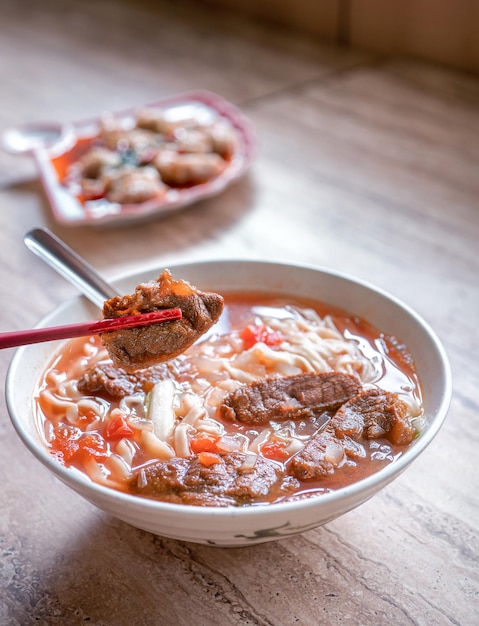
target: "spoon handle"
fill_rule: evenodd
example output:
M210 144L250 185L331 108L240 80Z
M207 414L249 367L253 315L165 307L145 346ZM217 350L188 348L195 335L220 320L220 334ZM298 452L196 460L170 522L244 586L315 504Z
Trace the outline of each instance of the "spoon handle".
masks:
M25 235L24 240L27 247L75 286L98 307L102 309L104 301L118 295L117 291L108 283L81 257L68 246L47 229L37 228L30 231Z

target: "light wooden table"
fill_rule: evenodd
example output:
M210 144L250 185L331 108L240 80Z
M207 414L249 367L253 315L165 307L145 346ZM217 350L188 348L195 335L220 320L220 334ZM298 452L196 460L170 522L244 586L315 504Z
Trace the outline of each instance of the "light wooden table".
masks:
M48 226L108 278L139 268L166 266L173 261L233 257L276 259L327 266L375 283L407 302L429 322L443 341L452 363L455 391L448 419L432 445L398 480L364 505L324 527L290 538L245 549L218 549L156 537L103 514L64 487L31 456L15 434L2 401L0 425L0 625L225 625L408 624L473 626L479 622L479 474L477 458L479 423L478 364L479 256L479 79L412 61L374 58L361 53L326 47L306 39L184 3L105 1L99 3L4 0L0 6L0 131L19 122L53 119L65 122L152 101L168 94L196 88L211 89L242 107L257 129L260 150L249 174L221 195L151 223L127 228L64 228L54 222L32 161L0 153L0 291L2 331L27 328L76 291L23 246L23 234L34 226ZM0 353L1 374L5 377L12 350Z

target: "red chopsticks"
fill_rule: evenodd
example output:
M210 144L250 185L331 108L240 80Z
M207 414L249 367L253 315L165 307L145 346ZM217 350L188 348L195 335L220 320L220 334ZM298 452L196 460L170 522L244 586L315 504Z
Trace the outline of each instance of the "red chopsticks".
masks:
M182 317L181 309L176 308L164 309L148 313L101 320L101 321L81 323L47 328L42 328L4 333L0 333L0 349L36 343L91 335L160 323L178 320Z

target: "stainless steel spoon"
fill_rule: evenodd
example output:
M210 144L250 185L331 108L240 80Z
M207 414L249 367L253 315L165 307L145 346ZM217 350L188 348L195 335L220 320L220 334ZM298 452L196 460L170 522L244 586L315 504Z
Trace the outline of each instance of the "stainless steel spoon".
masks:
M58 148L69 145L73 141L74 135L74 129L69 125L64 125L54 122L50 123L46 122L42 123L30 123L7 129L1 137L0 143L3 149L12 154L30 154L38 149L48 149L54 147Z
M98 307L102 309L104 301L119 294L114 287L105 281L88 263L61 240L47 229L37 228L28 232L23 239L29 249L75 286L90 300Z

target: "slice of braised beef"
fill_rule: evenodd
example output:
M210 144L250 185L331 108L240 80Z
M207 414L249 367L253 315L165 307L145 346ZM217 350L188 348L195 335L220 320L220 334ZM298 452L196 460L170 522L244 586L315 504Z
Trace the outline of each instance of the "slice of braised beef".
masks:
M165 501L206 506L242 505L273 500L279 497L289 495L299 486L295 479L286 475L280 465L263 457L242 453L218 455L218 462L206 465L201 463L198 456L171 459L154 463L142 468L135 473L130 484L131 490L136 494Z
M155 281L151 281L138 285L134 294L114 297L104 303L103 316L107 319L150 312L170 308L180 308L183 316L181 320L110 332L102 334L102 340L114 364L129 372L149 367L157 363L168 360L182 353L217 322L223 310L224 302L222 296L209 292L202 292L183 280L175 281L168 270L164 270L160 277Z
M102 363L86 371L78 381L78 388L82 393L91 394L98 393L103 394L107 394L113 397L120 398L141 391L148 392L156 382L171 377L165 364L161 364L142 370L131 373L110 363Z
M343 445L333 433L326 431L319 431L310 438L302 450L295 455L291 461L290 467L290 471L293 476L300 480L320 480L334 473L336 467L342 463L345 458L345 451Z
M347 436L357 440L362 438L369 439L386 438L394 444L399 445L405 445L411 443L415 435L415 431L408 421L408 408L405 402L400 399L398 395L378 388L364 390L340 407L334 416L330 424L338 437Z
M308 373L279 378L273 378L242 386L227 396L220 407L220 414L226 419L239 421L247 424L258 425L267 424L270 420L281 421L292 419L310 418L325 411L331 411L336 409L360 391L361 383L352 375L335 372L326 372L322 373Z

